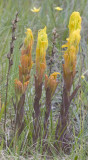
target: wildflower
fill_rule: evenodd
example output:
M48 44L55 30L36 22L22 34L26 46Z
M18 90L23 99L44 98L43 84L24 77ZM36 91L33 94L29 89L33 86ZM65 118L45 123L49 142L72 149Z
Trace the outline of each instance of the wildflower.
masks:
M39 30L38 35L37 47L40 51L40 53L41 51L43 55L46 50L48 46L48 41L46 31L46 27L43 29Z
M74 78L76 71L76 64L77 54L79 49L79 45L81 38L80 34L81 26L81 18L79 12L73 12L71 16L70 15L69 28L69 37L65 40L67 40L67 43L66 44L62 46L62 48L66 47L67 48L65 52L64 53L64 57L65 63L63 64L63 68L64 80L67 88L69 91L72 84L72 82Z
M85 76L83 75L82 74L81 79L85 79Z
M81 20L80 13L78 12L73 12L70 17L69 23L68 28L69 26L69 34L70 34L74 31L78 29L81 30Z
M58 83L56 80L58 74L61 74L58 72L53 72L55 73L51 74L49 78L47 77L49 76L45 75L45 89L49 88L51 96L53 96L53 94L54 94L57 87Z
M16 93L21 94L22 94L22 86L23 88L21 81L20 81L16 79L15 82L15 89Z
M38 77L42 78L44 72L46 67L46 59L45 58L46 54L46 50L48 46L48 41L46 31L46 26L45 28L40 30L38 33L38 37L36 51L36 72Z
M34 8L30 10L33 12L39 12L40 11L40 7L38 8L34 7Z
M32 67L33 62L32 61L30 57L26 55L22 55L24 56L21 56L21 60L19 61L21 61L22 73L25 74L28 72L29 74Z
M27 47L28 47L29 43L31 45L33 45L33 40L34 42L33 35L31 29L28 28L26 32L24 33L26 33L26 37L24 41L24 46Z
M79 43L81 39L80 32L80 30L78 29L74 31L73 30L72 34L69 35L69 38L67 38L67 43L63 45L62 44L62 48L66 48L65 47L68 49L68 53L69 51L72 45L73 46L75 47L75 52L77 55L79 48Z
M55 11L56 10L60 11L63 10L63 8L57 7L55 7Z
M20 93L21 94L25 92L29 83L30 75L30 71L32 67L33 62L32 61L32 56L31 56L33 41L33 35L31 29L27 29L26 36L26 38L25 38L23 46L21 52L21 56L20 60L21 64L19 67L19 80L15 80L15 89L18 94Z
M16 79L15 82L15 89L16 93L20 94L25 93L26 90L29 83L29 81L24 82L24 84L19 80Z
M79 45L81 38L80 34L80 30L78 29L74 31L70 36L70 46L74 45L73 46L75 47L76 51L75 50L76 53L74 54L77 54L79 50Z
M21 51L22 55L26 54L29 55L29 53L31 58L31 54L33 43L34 42L33 35L31 29L28 28L26 32L26 38L24 39L24 43Z

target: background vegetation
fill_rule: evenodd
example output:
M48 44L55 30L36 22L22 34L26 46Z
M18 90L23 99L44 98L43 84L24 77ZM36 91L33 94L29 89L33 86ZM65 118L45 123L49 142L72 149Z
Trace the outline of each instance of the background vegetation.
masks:
M35 60L35 54L36 54L35 50L38 30L47 26L47 30L49 42L49 46L47 52L47 64L52 51L53 44L52 35L53 37L52 31L55 27L58 35L56 42L56 52L55 50L56 57L56 61L52 67L57 72L62 72L62 67L63 53L61 50L61 46L65 41L68 36L68 24L70 15L74 11L79 11L82 18L82 23L81 40L79 52L77 59L77 74L75 78L76 85L78 81L81 83L81 87L78 93L76 99L72 103L70 109L70 124L68 128L72 130L71 134L73 141L71 143L72 147L71 151L69 155L64 154L62 151L57 154L52 142L54 141L52 135L49 140L50 145L52 153L52 155L48 157L48 159L61 160L88 160L88 55L87 57L88 49L88 0L40 0L0 0L0 87L1 99L2 105L5 101L6 85L6 78L8 67L8 63L7 54L9 50L11 38L11 23L15 16L16 11L18 11L19 17L19 21L17 24L16 35L17 39L15 42L13 57L13 65L10 74L8 96L7 115L6 134L3 130L3 126L4 116L2 116L2 120L0 124L0 155L1 159L31 159L35 160L40 159L47 159L47 151L43 156L41 147L39 152L34 150L33 146L30 146L32 138L31 136L31 132L29 133L30 128L31 128L33 104L34 88L32 87L34 83L33 81L35 70L35 63L31 73L31 77L29 86L27 91L26 98L25 110L26 114L25 119L27 125L21 138L18 143L18 147L16 150L11 148L11 142L5 151L4 146L4 141L3 134L5 136L8 144L11 134L11 125L13 125L14 109L12 103L12 97L15 97L14 85L14 81L18 76L18 67L20 59L20 55L21 53L20 48L24 39L25 35L26 28L31 28L33 32L34 38L34 49L32 53L33 60ZM52 114L51 117L51 125L50 132L55 132L55 125L52 126L52 122L58 118L57 117L61 100L62 84L62 74L61 77L58 79L60 83L55 96L53 99L52 106L53 106L52 113L54 118L52 120ZM32 13L30 9L34 7L42 7L39 13ZM64 9L60 12L56 11L53 7L59 6ZM44 100L45 92L42 99L42 105L44 104ZM81 79L81 75L85 75L85 79ZM29 135L29 140L26 139ZM48 73L49 66L47 70Z

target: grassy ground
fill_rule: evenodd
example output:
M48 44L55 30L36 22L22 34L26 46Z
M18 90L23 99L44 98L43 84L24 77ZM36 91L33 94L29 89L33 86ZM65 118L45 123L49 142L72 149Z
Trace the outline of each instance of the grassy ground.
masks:
M54 146L52 146L53 136L50 137L49 142L51 147L52 155L49 159L59 160L88 160L88 55L87 57L88 49L88 0L40 0L0 0L0 85L1 99L3 104L5 100L6 84L6 77L7 73L8 65L7 53L9 52L9 46L11 38L11 21L14 19L16 11L18 11L19 17L19 21L17 25L16 34L17 40L15 41L14 52L14 62L10 73L9 84L8 96L7 117L7 129L5 135L9 140L9 135L11 130L10 126L11 116L13 119L14 113L13 107L12 105L11 98L14 97L14 81L18 76L18 67L21 53L19 49L22 43L25 36L25 32L28 27L32 29L34 37L34 41L33 60L35 59L35 49L37 40L37 36L38 30L47 26L47 30L49 42L49 45L47 53L49 55L51 54L52 46L52 29L56 28L58 35L57 41L56 42L56 46L57 50L56 54L59 55L58 64L59 62L59 67L54 68L61 73L62 55L61 46L65 41L68 36L68 24L70 15L74 11L79 11L82 17L82 24L81 39L80 48L77 60L77 74L75 78L75 84L80 81L81 87L78 93L76 99L72 103L70 109L70 123L69 128L71 128L73 141L71 151L69 155L65 155L65 154L61 152L57 154L55 150ZM26 114L27 131L26 128L19 142L18 141L18 146L17 151L11 148L11 144L5 151L3 147L4 139L1 138L4 133L1 124L0 135L1 135L0 140L1 144L0 148L1 152L0 154L1 160L8 159L14 160L19 159L34 159L32 160L46 159L47 152L42 157L42 148L38 154L38 150L34 151L33 146L27 145L31 143L31 132L27 132L31 129L33 102L34 88L31 88L31 86L34 82L33 81L33 77L35 64L31 72L31 80L26 97L26 105L25 103L27 113ZM40 13L32 13L31 10L34 6L41 7ZM59 12L53 8L57 6L63 7L63 11ZM60 98L59 100L56 99L58 103L55 110L57 110L58 110ZM50 128L50 133L52 128L52 134L55 130L55 126ZM80 79L81 75L85 75L85 79ZM25 133L27 138L29 135L29 142L25 137ZM29 157L29 150L31 154L31 157ZM55 111L51 113L56 115ZM51 117L51 121L53 121L52 116ZM41 103L44 103L43 99ZM59 86L60 89L61 82ZM19 151L21 147L21 152ZM30 121L30 125L28 124ZM3 123L3 116L2 121Z

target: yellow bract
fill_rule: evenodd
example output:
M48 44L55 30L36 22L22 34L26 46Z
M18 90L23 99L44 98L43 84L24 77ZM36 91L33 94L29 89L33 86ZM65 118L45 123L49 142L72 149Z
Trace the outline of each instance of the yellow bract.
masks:
M41 52L43 52L47 49L48 45L48 41L46 31L46 27L43 29L39 30L38 35L37 48L40 49Z
M29 83L29 81L24 82L24 84L20 81L16 79L15 82L15 90L17 94L20 94L25 93L26 90Z
M80 30L78 29L74 31L69 35L69 38L67 38L67 43L63 45L62 44L62 48L68 47L67 48L68 54L69 52L69 51L72 45L73 46L75 47L75 54L77 54L79 49L79 45L81 38L80 34Z
M38 8L34 7L34 8L30 10L33 12L39 12L40 11L40 7Z
M61 74L59 72L55 72L51 74L50 77L50 78L54 78L52 79L56 80L58 74Z
M15 82L15 89L17 94L21 94L25 92L29 83L30 75L30 71L32 67L33 62L32 61L32 56L31 56L33 41L33 35L31 29L28 28L26 33L26 37L24 41L24 42L21 52L20 64L19 69L19 80L16 79Z
M77 30L73 31L69 38L69 43L71 47L73 45L74 46L76 50L76 55L78 53L80 40L81 40L80 31L78 28Z
M63 10L63 8L57 7L54 8L59 11Z
M58 83L56 80L58 74L61 74L58 72L53 72L55 73L51 74L49 78L47 77L49 76L45 75L45 87L46 91L48 88L50 91L51 97L52 97L57 87Z
M43 29L39 30L38 35L37 45L36 50L36 72L39 78L39 76L42 78L44 71L46 67L46 59L45 58L46 54L46 50L48 46L48 40L46 32L46 27Z
M64 78L66 85L67 89L70 90L71 85L76 72L76 60L77 56L76 58L79 49L79 45L81 38L80 34L81 28L81 18L79 12L73 12L71 16L70 15L69 27L68 25L69 29L69 37L65 40L67 40L67 43L61 47L64 48L66 47L67 48L65 52L64 53L64 59L65 63L63 64Z
M33 39L33 35L31 29L28 28L26 32L26 37L24 41L24 46L27 47L29 47L27 46L31 43L32 46L34 40Z
M78 12L73 12L70 17L69 23L68 28L69 26L69 34L70 34L74 31L78 29L81 30L81 20L80 13Z

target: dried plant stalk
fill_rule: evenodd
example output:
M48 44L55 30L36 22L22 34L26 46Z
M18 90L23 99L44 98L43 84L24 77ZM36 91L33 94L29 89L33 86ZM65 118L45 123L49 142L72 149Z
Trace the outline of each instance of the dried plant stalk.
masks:
M9 76L10 74L11 66L13 65L13 61L12 57L14 46L14 41L16 40L15 33L16 28L16 24L18 21L18 13L17 11L15 18L12 22L12 38L10 44L10 50L8 54L7 53L7 57L9 61L9 63L7 75L6 85L6 89L5 102L5 113L4 126L4 130L5 132L6 120L6 108L7 104L8 92Z

